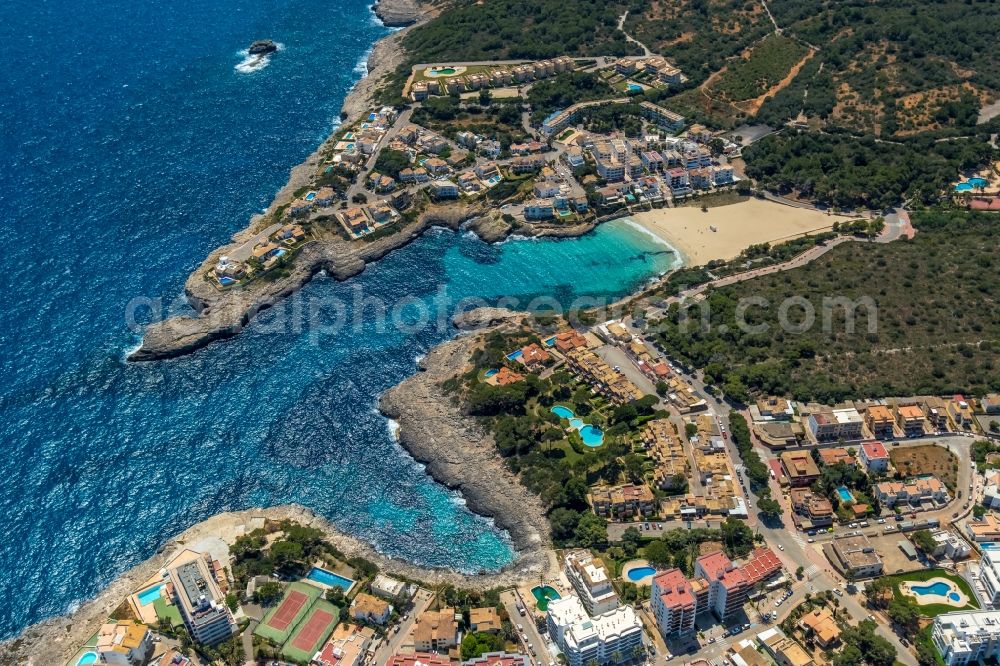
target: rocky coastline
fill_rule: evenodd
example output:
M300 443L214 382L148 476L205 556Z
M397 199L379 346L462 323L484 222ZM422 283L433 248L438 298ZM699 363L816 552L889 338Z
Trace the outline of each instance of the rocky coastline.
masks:
M420 20L422 12L415 0L379 0L373 5L372 10L382 23L387 27L405 27L413 24Z
M430 569L385 556L361 540L343 532L308 508L294 504L217 514L168 539L154 555L120 575L98 595L67 615L51 618L28 627L20 636L0 643L0 662L39 666L66 662L130 592L161 569L181 548L198 548L198 542L221 539L228 544L247 531L252 520L290 520L320 529L328 540L348 557L362 557L375 563L382 571L433 586L444 583L477 590L514 586L558 576L559 564L549 536L549 527L542 502L519 482L496 452L494 438L463 412L442 388L440 383L465 369L483 334L495 329L516 325L525 315L495 308L480 308L455 317L454 325L467 332L432 349L420 363L420 371L386 392L380 400L380 411L399 423L399 442L437 482L461 493L469 509L492 520L511 535L517 558L500 572L469 575L443 569Z
M519 576L539 577L548 568L551 549L548 521L541 501L515 478L499 455L492 435L481 428L477 422L463 413L452 397L443 391L442 382L466 370L473 350L481 344L481 336L487 331L510 326L522 319L525 314L487 308L464 315L456 324L464 328L478 328L480 332L461 335L432 349L420 363L420 371L383 394L380 401L380 412L399 423L399 443L418 461L424 463L429 474L438 482L461 493L469 509L480 515L493 518L498 526L510 534L518 551L516 570Z
M186 280L184 294L195 314L160 313L163 317L144 328L141 346L126 357L130 361L155 361L186 355L214 342L238 335L256 315L295 293L321 271L341 281L361 273L365 266L410 243L432 226L470 229L486 242L499 242L513 234L542 237L574 237L586 234L596 226L596 221L569 226L539 224L515 229L485 204L432 206L414 221L393 234L373 241L348 242L333 230L307 244L291 264L287 275L269 280L257 280L246 286L224 291L219 289L205 277L221 256L230 253L263 229L274 212L294 199L295 192L308 185L319 167L323 153L333 139L333 134L305 160L292 169L288 181L265 211L251 218L249 226L233 235L230 243L214 250ZM368 74L358 81L346 98L340 116L352 121L370 110L378 84L406 58L400 41L410 28L405 28L376 42L368 59ZM373 9L388 14L393 10L412 19L411 26L424 22L438 12L436 8L406 0L383 0Z
M146 326L141 346L128 356L129 361L155 361L183 356L217 341L238 335L255 316L295 293L321 272L342 281L361 273L367 265L416 240L428 229L435 226L458 230L466 227L488 242L497 242L510 236L515 230L483 203L467 204L431 205L413 221L390 235L371 241L349 241L332 232L306 244L291 264L287 275L273 280L257 280L241 288L225 291L219 289L205 277L219 258L253 237L255 227L237 233L230 244L216 249L188 278L185 284L185 297L196 313L170 316ZM544 237L563 237L580 236L593 230L596 224L591 222L565 227L536 226L516 229L516 233Z

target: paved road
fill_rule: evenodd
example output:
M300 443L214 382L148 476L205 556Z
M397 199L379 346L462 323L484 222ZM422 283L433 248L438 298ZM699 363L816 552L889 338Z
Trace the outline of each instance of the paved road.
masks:
M376 651L375 664L382 664L387 663L390 657L399 651L402 646L410 641L412 628L418 616L427 609L434 597L433 592L420 587L413 600L413 608L408 614L407 618L399 624L399 631L391 631Z
M508 590L500 594L500 599L518 633L518 646L530 657L531 663L540 666L547 666L550 661L554 661L552 655L548 652L544 638L537 630L531 613L521 616L516 608L517 593L513 590ZM527 641L523 640L522 635L527 637ZM516 628L520 625L521 629Z

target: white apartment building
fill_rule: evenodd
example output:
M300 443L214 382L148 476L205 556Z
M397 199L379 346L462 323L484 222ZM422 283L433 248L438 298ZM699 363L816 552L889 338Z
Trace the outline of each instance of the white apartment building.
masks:
M1000 552L990 549L983 549L981 558L978 568L978 575L987 597L984 601L995 608L1000 604Z
M574 595L548 602L547 623L551 637L565 657L569 666L583 666L594 662L600 666L632 659L642 650L643 625L631 606L621 606L610 612L593 617L589 616L579 598Z
M935 618L932 630L932 639L947 666L964 666L970 663L996 656L1000 645L1000 611L991 611L956 612L943 614Z
M594 559L588 551L582 550L574 550L567 553L564 558L565 572L567 577L579 596L589 615L601 615L617 608L619 604L619 599L613 588L607 571L601 562Z

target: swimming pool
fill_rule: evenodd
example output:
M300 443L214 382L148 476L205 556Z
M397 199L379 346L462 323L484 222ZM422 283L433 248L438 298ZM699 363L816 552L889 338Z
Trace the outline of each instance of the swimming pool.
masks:
M955 191L961 192L970 191L974 189L970 183L966 182L961 182L963 183L958 183L955 187Z
M579 431L584 444L589 447L597 447L602 445L603 441L603 432L595 426L588 424L580 428Z
M918 595L929 595L948 596L954 600L958 600L958 595L951 591L953 586L947 583L940 581L927 585L911 585L910 590ZM955 595L953 598L951 594Z
M555 414L561 418L571 419L575 416L574 412L570 409L564 406L560 405L556 405L551 408L551 412Z
M330 587L339 587L346 593L354 583L354 581L320 567L313 567L307 575L307 579L311 580Z
M235 283L236 281L233 277L224 276L219 278L220 284L224 286L228 286Z
M556 338L556 336L552 336L544 341L544 344L549 347L550 347L554 346Z
M490 369L485 372L485 377L488 378L493 376L497 374L499 371L498 369Z
M163 585L161 584L148 588L137 594L137 598L141 606L146 606L154 602L161 597Z
M645 89L642 86L634 83L628 83L627 88L628 92L641 92Z
M973 187L978 188L983 188L987 187L988 183L986 179L979 177L974 177L967 180L967 182Z
M316 196L316 192L312 191L308 193L307 193L305 197L305 200L310 202L314 200Z
M845 486L841 486L835 489L842 503L843 502L850 502L854 501L853 495L850 493L849 489Z
M531 589L532 594L536 600L536 606L540 611L544 612L547 610L548 602L560 599L561 597L557 591L551 586L546 585L544 586L537 586Z
M76 666L83 666L97 663L98 659L97 653L93 652L85 652L79 659Z
M287 250L283 248L279 248L279 249L275 251L274 256L279 258L282 257L287 254Z
M452 67L443 67L441 68L433 68L427 71L431 76L450 75L454 74L458 71Z
M629 570L626 575L629 580L633 582L636 582L641 580L656 573L656 571L653 567L647 566L643 566L639 567L636 567Z
M513 361L518 359L522 357L524 353L520 350L510 353L505 357L509 360Z
M555 405L549 410L559 417L569 420L570 427L579 432L585 445L592 448L603 445L603 431L599 428L590 424L586 424L583 420L576 416L572 409L561 405Z

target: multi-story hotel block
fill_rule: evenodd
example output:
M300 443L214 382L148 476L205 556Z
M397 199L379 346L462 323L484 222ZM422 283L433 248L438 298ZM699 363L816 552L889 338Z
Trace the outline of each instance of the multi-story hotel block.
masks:
M585 550L573 550L566 554L564 560L566 576L572 584L589 615L601 615L617 608L619 604L619 599L612 585L607 570L602 563Z

